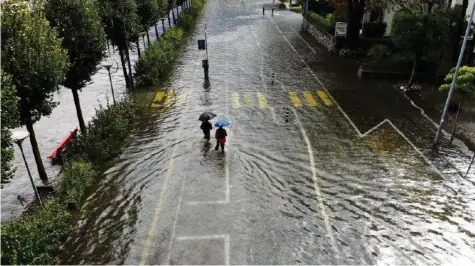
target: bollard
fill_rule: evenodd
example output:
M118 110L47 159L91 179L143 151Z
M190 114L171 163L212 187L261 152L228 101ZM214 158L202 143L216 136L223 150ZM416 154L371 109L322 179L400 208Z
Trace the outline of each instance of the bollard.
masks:
M265 9L264 5L262 9L263 15L265 14Z
M274 10L274 8L272 8L271 13L272 17L273 16Z
M209 83L209 66L208 61L209 60L206 59L202 60L202 66L204 69L204 71L205 83Z
M272 75L271 84L274 85L274 73L272 73Z
M289 121L290 112L290 108L286 108L285 122L288 123Z

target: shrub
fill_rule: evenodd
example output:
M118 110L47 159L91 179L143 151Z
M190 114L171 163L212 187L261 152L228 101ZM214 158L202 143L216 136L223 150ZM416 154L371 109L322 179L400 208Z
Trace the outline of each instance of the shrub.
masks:
M367 37L379 37L383 36L386 30L387 26L387 24L383 22L367 22L363 24L362 34Z
M366 55L378 61L388 56L389 54L389 49L387 46L378 44L371 47L371 48Z
M66 202L69 206L78 207L81 201L86 193L87 189L91 187L94 181L97 174L93 167L90 163L82 161L78 161L76 162L69 163L63 167L63 174L60 180L59 185L59 189L61 193L65 196Z
M101 105L96 111L95 117L89 122L88 126L87 135L80 135L68 148L66 152L66 157L68 161L80 159L89 161L95 165L100 167L103 163L112 159L121 153L120 147L127 138L129 133L133 128L135 117L135 108L132 102L124 101L113 105L107 104L106 109Z
M194 1L192 7L187 10L187 11L180 14L178 20L178 26L182 28L186 33L190 33L194 29L196 25L196 21L200 14L203 7L203 4L199 1Z
M334 14L329 14L324 17L319 15L318 14L311 11L309 11L306 16L309 22L320 30L326 33L330 34L334 34L335 27L336 23L336 19Z
M72 216L58 200L51 201L43 201L43 204L35 215L30 216L17 220L11 221L1 226L2 264L59 264L60 247L63 242L72 229L71 222Z

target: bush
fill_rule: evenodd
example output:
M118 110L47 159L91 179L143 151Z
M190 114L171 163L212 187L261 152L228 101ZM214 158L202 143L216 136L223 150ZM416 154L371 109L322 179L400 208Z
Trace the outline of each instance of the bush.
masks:
M334 14L329 14L324 17L317 14L313 12L309 11L306 16L309 22L320 30L326 33L330 34L334 34L335 29L336 21Z
M11 221L1 226L2 264L47 264L59 264L60 247L63 242L72 229L71 222L72 217L63 204L56 200L51 201L44 201L43 204L35 215L30 216L17 220Z
M178 22L178 26L182 28L186 33L190 33L195 28L197 19L200 16L203 5L200 1L194 1L192 6L187 10L179 15Z
M127 139L130 132L133 128L135 117L135 108L132 102L124 101L113 105L108 104L105 109L101 104L96 111L96 116L88 123L87 135L81 135L67 148L66 155L67 160L84 160L89 161L96 166L100 166L120 154L120 149L125 139Z
M383 45L375 45L371 47L372 48L368 51L367 55L377 61L382 59L388 56L389 54L389 49L387 46Z
M61 193L65 196L66 202L69 207L77 208L81 202L86 192L92 185L97 175L91 163L80 161L70 163L63 167L63 174L61 179L59 183L59 189Z

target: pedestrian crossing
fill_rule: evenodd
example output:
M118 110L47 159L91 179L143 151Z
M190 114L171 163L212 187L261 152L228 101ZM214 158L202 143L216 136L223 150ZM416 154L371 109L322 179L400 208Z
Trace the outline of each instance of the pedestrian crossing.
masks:
M183 105L188 94L187 92L179 93L178 93L174 91L160 90L155 93L155 94L153 99L150 105L152 108L167 107L171 106L173 104L177 106L183 106Z
M322 90L308 91L292 91L288 92L289 105L291 105L296 108L310 107L319 108L324 106L329 107L334 106L333 102L326 92ZM255 108L266 109L271 108L267 97L269 97L266 93L257 91L259 92L231 92L231 104L233 109L248 108ZM188 94L188 92L183 92L169 91L162 89L157 91L156 91L150 105L152 108L169 107L173 104L175 106L181 106L183 105Z
M288 92L288 96L290 101L289 104L296 108L309 107L324 107L322 106L330 107L334 105L333 101L330 98L326 92L322 90L318 90L314 91L308 91L298 92L294 91ZM269 108L268 96L263 92L245 92L241 93L237 92L232 92L231 97L231 104L234 109L245 108L256 108L265 109Z

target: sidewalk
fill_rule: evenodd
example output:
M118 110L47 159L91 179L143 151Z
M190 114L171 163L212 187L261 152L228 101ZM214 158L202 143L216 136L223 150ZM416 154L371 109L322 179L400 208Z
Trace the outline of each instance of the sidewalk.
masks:
M436 122L439 123L447 97L447 93L440 92L437 87L433 88L429 85L423 85L423 92L410 92L406 94L414 103L423 109L428 116ZM471 151L475 152L475 101L469 98L465 98L459 115L455 137L461 140ZM456 92L452 99L452 104L455 108L449 109L447 121L445 124L444 128L450 135L452 132L456 114L456 105L458 104L460 97Z

